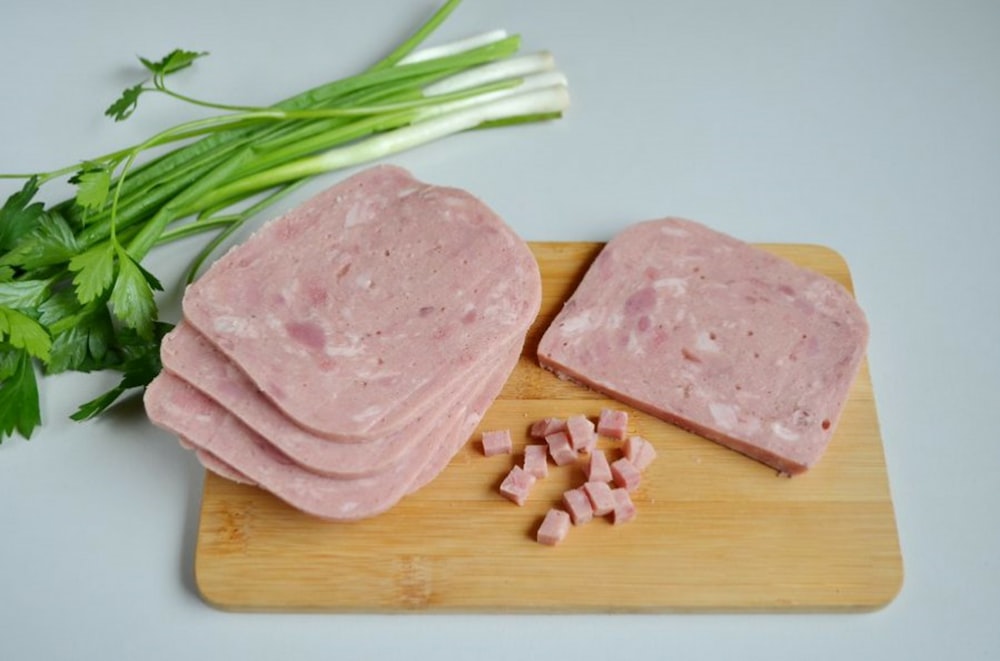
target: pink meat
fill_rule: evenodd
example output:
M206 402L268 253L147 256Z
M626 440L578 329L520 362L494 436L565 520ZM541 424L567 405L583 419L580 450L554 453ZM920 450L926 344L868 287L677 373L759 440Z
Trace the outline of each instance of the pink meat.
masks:
M576 461L578 454L573 448L569 437L566 432L561 431L548 435L545 439L551 456L555 464L559 466L563 466Z
M559 544L566 536L570 528L570 517L567 512L554 508L550 508L547 512L536 534L536 538L539 543L552 546Z
M595 482L609 482L613 479L609 463L606 455L603 451L595 450L591 455L585 471L588 481Z
M290 460L267 441L192 386L180 381L182 388L167 387L171 376L163 372L148 386L144 400L148 416L154 423L180 436L184 444L192 446L300 510L323 519L345 521L369 517L387 510L404 496L427 484L444 469L478 424L482 415L498 394L517 361L518 352L511 352L492 374L473 388L474 396L463 406L449 412L447 422L440 427L435 442L407 454L379 473L357 478L341 478L324 476L305 469Z
M574 525L582 525L592 520L594 515L593 506L589 497L583 487L579 487L562 492L562 503L564 508L569 514Z
M483 451L485 456L494 456L500 454L510 454L512 451L512 440L509 428L499 430L489 430L482 433L482 441Z
M569 417L566 422L566 427L572 448L578 452L590 452L596 445L597 437L594 424L585 415L580 414Z
M627 489L623 488L614 488L611 492L614 503L612 515L612 523L618 525L632 520L636 517L637 510Z
M627 411L608 409L601 410L597 426L597 432L599 435L618 440L623 440L627 434L628 416Z
M534 422L530 428L529 434L534 438L543 439L549 435L557 432L566 430L566 421L560 418L548 417Z
M594 516L603 516L610 513L614 510L615 503L610 485L606 482L601 482L589 481L581 487L589 499L593 509Z
M624 443L622 448L624 456L641 472L645 470L656 458L657 454L651 442L640 436L633 435L628 437Z
M633 491L638 488L641 482L641 472L627 457L622 457L611 463L610 468L614 483L619 487L624 488L628 491Z
M545 478L548 474L548 449L547 445L535 444L525 446L523 465L524 470L538 478Z
M406 427L443 392L464 381L466 373L494 346L504 346L523 334L539 309L542 288L537 264L526 244L490 209L465 191L420 183L401 168L380 165L349 178L264 227L213 265L185 294L183 308L185 319L240 368L265 396L296 423L321 436L348 441L383 437Z
M868 327L863 313L848 291L834 281L696 223L673 218L636 224L609 241L538 344L539 363L559 374L744 453L789 474L799 473L818 462L830 440L867 345Z
M500 493L505 497L519 506L524 505L536 480L535 476L525 471L522 467L515 465L510 470L501 483L499 489Z
M487 377L494 365L485 363L475 366L466 374L467 382L452 387L430 406L406 428L365 442L338 442L317 435L297 425L272 404L237 367L188 324L181 322L165 336L161 345L161 357L165 370L194 386L271 443L286 456L310 471L337 477L358 477L380 471L416 445L424 443L442 419L442 412L459 405L459 401L467 392L470 383ZM520 344L516 341L495 352L498 357L518 350Z

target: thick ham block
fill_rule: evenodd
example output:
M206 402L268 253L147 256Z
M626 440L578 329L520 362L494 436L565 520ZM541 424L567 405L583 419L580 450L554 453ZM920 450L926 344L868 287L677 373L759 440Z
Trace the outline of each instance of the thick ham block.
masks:
M263 228L219 260L184 293L184 318L241 370L267 398L297 424L321 436L347 441L382 437L409 426L441 393L459 383L490 347L504 346L524 333L540 306L541 284L537 263L526 244L488 207L465 191L421 183L400 168L385 166L368 169L331 188Z
M746 454L789 474L800 473L816 463L827 447L864 354L868 336L866 317L848 291L836 282L692 221L667 219L635 224L608 242L538 344L539 363L561 375Z

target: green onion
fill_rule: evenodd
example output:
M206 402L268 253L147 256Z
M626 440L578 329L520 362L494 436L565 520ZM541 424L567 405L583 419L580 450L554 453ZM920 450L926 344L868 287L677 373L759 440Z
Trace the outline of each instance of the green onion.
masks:
M117 121L130 117L145 94L159 94L218 113L165 129L138 144L46 172L1 175L26 181L0 208L0 440L16 433L28 439L40 421L34 363L44 372L114 370L123 375L117 388L83 405L71 418L85 419L102 413L127 391L145 386L159 370L159 341L171 325L160 320L153 293L163 287L141 264L152 250L198 234L213 236L189 262L189 282L225 240L249 220L317 175L374 161L456 133L558 118L568 106L567 82L549 53L519 55L520 38L498 29L442 45L420 47L461 1L447 0L414 34L365 71L318 86L264 108L197 99L168 87L167 76L202 59L207 53L177 49L157 61L139 58L150 79L126 89L105 113ZM34 199L45 184L68 177L77 195L47 207Z

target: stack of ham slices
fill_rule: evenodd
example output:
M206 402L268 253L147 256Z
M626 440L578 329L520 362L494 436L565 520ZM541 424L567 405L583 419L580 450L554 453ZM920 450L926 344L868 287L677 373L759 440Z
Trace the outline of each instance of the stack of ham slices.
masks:
M178 435L207 468L227 477L260 486L302 511L328 520L354 520L378 514L433 479L465 443L515 367L529 327L541 304L541 280L537 264L526 244L488 207L464 191L421 183L401 168L380 165L353 176L272 222L223 257L184 293L183 319L162 343L163 372L147 388L144 405L152 422Z

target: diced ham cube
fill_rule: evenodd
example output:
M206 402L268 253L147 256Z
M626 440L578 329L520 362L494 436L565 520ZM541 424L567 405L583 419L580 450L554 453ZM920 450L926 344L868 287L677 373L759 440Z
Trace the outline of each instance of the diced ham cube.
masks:
M618 440L624 440L627 434L628 416L627 411L608 409L603 409L600 414L597 426L597 433L602 436Z
M588 481L597 482L611 482L613 478L608 460L606 454L602 451L596 451L591 454L585 470Z
M591 502L594 516L603 516L610 513L614 510L614 500L611 487L605 482L592 482L588 481L582 487Z
M529 434L534 438L543 439L549 435L561 431L565 431L566 427L565 420L555 417L548 417L537 421L530 427Z
M652 444L641 436L633 435L626 440L623 446L623 451L626 458L640 471L644 471L649 465L656 458L657 454Z
M614 508L612 514L612 523L616 525L630 521L634 519L636 515L636 508L631 498L627 489L621 488L616 488L611 491L614 502Z
M548 446L539 444L525 445L525 450L523 467L526 472L532 475L536 478L543 478L547 476L548 472Z
M641 479L641 473L628 458L623 457L611 463L611 470L614 483L618 486L633 492L639 486Z
M537 533L537 541L542 544L553 546L561 542L566 536L570 527L570 517L567 512L554 508L550 508L547 512Z
M536 480L534 476L526 472L519 466L515 465L509 472L501 484L499 488L500 493L519 506L523 506L527 499L528 495Z
M568 434L571 442L572 448L578 452L590 452L596 445L597 437L594 425L586 416L581 414L571 416L567 419L566 424Z
M482 445L485 456L492 456L500 454L510 454L512 451L512 443L511 434L509 429L485 431L482 435Z
M574 525L582 525L592 520L594 513L593 506L589 497L582 487L568 490L563 493L562 500L564 507L569 514Z
M553 460L557 465L562 466L576 461L577 455L571 444L570 439L566 432L561 431L546 436L546 442Z

